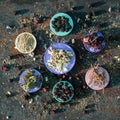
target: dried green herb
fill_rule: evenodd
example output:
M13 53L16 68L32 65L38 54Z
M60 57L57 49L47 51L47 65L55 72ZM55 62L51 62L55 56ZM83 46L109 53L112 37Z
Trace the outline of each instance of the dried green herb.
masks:
M67 69L67 67L70 63L70 61L73 55L71 51L67 50L64 50L56 48L50 48L48 51L48 52L51 56L49 60L47 62L48 67L50 68L57 69L57 71L61 72Z

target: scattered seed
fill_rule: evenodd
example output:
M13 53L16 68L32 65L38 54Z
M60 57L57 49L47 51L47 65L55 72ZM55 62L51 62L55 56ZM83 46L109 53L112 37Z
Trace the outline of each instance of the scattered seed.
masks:
M46 30L46 34L48 34L50 32Z
M71 104L68 104L68 107L71 107Z
M31 99L33 98L29 99L29 104L33 103L33 99Z
M36 58L34 56L33 61L36 61Z
M110 12L112 12L112 8L110 7L108 10L108 12L112 13Z
M48 102L46 101L43 103L46 107L48 104Z
M34 53L32 52L29 54L27 54L31 57L34 57Z
M87 19L89 19L90 16L88 14L84 17Z
M117 99L120 99L120 96L117 96Z
M90 8L93 6L90 4L88 4L87 7Z
M6 116L6 119L10 119L12 117L10 116Z
M69 76L69 80L73 79L72 78L72 76Z
M84 28L88 28L88 26L85 22L83 25Z
M78 80L80 80L80 78L78 77L75 78Z
M58 103L58 106L61 107L63 105L60 103Z
M72 44L76 43L75 42L75 39L72 39Z
M6 97L9 97L13 94L9 91L6 92Z
M62 76L63 80L66 76L64 75Z
M25 105L21 104L23 105L21 105L22 109L25 109Z
M48 77L45 77L45 81L47 82L48 81Z
M8 24L6 27L7 30L11 30L12 29Z
M43 92L47 93L45 92L47 92L47 88L44 87L43 90Z

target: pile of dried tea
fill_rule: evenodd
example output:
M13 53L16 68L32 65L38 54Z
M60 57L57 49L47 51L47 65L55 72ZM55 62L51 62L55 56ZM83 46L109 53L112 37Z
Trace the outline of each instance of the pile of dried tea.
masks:
M58 102L66 102L71 100L74 94L74 91L72 86L69 82L65 81L60 81L62 82L58 82L54 87L53 95L56 99Z
M38 86L37 82L36 84L37 80L40 80L40 76L38 75L36 76L33 70L29 69L27 71L26 69L26 73L23 77L24 84L23 85L23 86L25 90L28 90L36 86Z
M50 53L50 58L51 59L47 60L47 64L49 68L51 68L55 69L60 72L65 71L66 71L68 66L70 63L70 61L73 56L72 52L68 50L59 49L57 48L53 48L51 47L48 51L49 55Z
M67 18L63 16L58 16L60 17L54 18L54 20L52 22L52 26L55 30L57 32L61 31L62 32L68 32L72 27L69 22L69 18Z
M99 86L103 85L106 79L105 72L106 71L99 71L98 68L97 66L96 69L95 67L91 73L90 78L91 82L89 84L92 82L95 82L93 83L97 85L98 86Z
M86 36L83 41L84 43L91 46L95 49L101 49L102 47L102 42L106 41L105 40L104 37L100 36L99 37L95 31L94 33L92 33Z

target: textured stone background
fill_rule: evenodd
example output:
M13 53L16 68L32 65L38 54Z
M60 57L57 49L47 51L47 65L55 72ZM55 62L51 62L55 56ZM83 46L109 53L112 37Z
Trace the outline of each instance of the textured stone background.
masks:
M0 96L0 120L4 120L8 119L13 120L119 120L120 118L120 1L118 0L65 0L67 1L61 0L1 0L0 3L0 64L1 66L5 64L9 69L5 72L0 69L0 89L1 87ZM51 73L45 68L43 61L43 56L46 49L50 44L59 41L64 42L69 44L75 50L77 57L77 61L75 66L69 74L58 76ZM87 87L84 81L84 77L86 72L90 65L95 63L99 63L102 66L107 69L110 75L110 83L106 89L99 91L93 91ZM42 88L36 93L29 96L21 89L18 83L19 79L19 75L25 68L33 67L38 69L43 74L44 78L44 83ZM59 37L52 34L49 28L49 21L52 16L58 12L65 12L69 14L73 19L75 26L71 34L64 37ZM16 50L14 48L14 42L17 35L23 31L27 31L32 33L36 36L38 45L35 51L35 62L30 56L21 54ZM53 86L56 82L61 80L67 80L72 83L75 89L75 95L73 99L70 103L66 104L60 104L55 101L52 97L51 90ZM91 30L98 30L102 32L105 36L106 40L106 48L101 53L95 54L90 53L85 50L82 43L82 38ZM46 17L46 19L39 24L35 25L30 21L35 13ZM80 23L76 23L79 17L81 19ZM10 91L12 95L7 95L8 91ZM73 38L76 41L73 44ZM88 18L89 14L92 17ZM27 99L24 97L27 96Z

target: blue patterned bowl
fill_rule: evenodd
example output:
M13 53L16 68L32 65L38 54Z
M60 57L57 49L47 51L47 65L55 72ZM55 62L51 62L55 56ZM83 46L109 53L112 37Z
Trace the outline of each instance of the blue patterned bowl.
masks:
M23 88L23 90L29 93L33 93L37 91L41 88L43 80L42 74L38 71L36 69L30 68L30 70L34 71L34 75L36 76L39 75L40 77L40 82L38 79L36 82L37 86L34 87L30 89L26 90L23 86L25 83L23 79L23 78L26 74L26 70L22 72L19 79L19 83L22 88Z
M56 43L52 45L46 50L44 57L44 63L48 70L55 74L64 74L68 72L72 69L75 64L76 58L75 54L72 48L66 44L62 43ZM73 56L70 61L70 62L67 67L67 70L65 70L61 71L61 72L56 69L51 68L47 65L47 61L49 60L51 56L48 52L48 51L51 47L54 48L62 49L63 50L67 50L72 51L70 52L74 55Z

